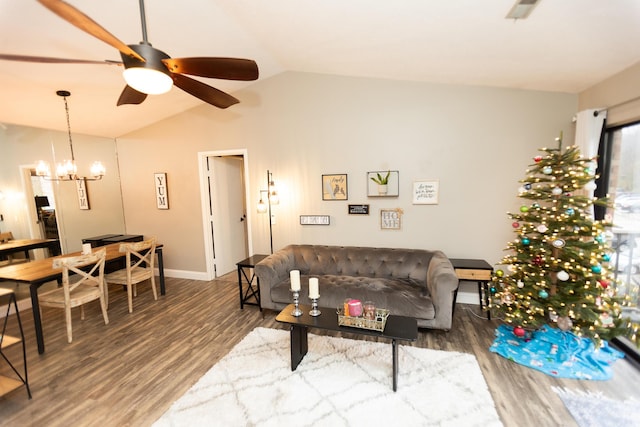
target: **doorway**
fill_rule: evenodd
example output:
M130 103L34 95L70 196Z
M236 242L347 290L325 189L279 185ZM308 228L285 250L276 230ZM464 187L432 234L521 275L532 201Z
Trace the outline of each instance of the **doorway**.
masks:
M229 151L198 152L200 173L201 198L207 274L208 280L215 278L236 270L236 263L248 257L252 250L250 232L250 216L248 212L248 166L246 150L229 150Z

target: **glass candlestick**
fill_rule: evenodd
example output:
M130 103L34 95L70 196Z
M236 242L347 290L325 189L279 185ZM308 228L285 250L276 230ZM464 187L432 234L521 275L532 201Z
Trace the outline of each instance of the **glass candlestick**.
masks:
M312 307L310 313L309 311L309 315L314 316L318 316L322 313L321 312L318 308L318 302L319 296L315 298L310 298L312 302Z
M292 316L297 317L301 316L303 313L301 309L299 307L299 291L292 291L293 293L294 309L291 314Z

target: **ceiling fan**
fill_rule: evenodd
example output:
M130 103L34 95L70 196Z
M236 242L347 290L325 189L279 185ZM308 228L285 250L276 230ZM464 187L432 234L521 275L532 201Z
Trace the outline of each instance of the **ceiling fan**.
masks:
M248 59L217 57L204 57L172 58L164 52L153 47L148 41L147 36L144 0L139 0L143 40L140 44L127 45L79 10L62 0L37 0L44 6L71 24L117 49L121 53L122 62L109 60L99 61L6 54L0 54L0 60L6 60L41 63L82 64L107 64L124 66L123 76L127 84L121 94L117 102L118 106L125 104L141 104L149 94L159 94L167 92L174 85L205 102L220 108L226 108L239 102L235 97L190 77L185 76L185 74L209 78L246 81L256 80L259 74L256 62Z

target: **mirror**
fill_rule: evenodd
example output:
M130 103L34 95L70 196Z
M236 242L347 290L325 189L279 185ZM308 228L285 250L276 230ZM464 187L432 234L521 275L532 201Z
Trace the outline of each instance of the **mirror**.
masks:
M35 176L35 164L39 160L47 161L55 170L55 164L71 157L67 132L63 132L13 125L6 125L0 128L0 144L3 148L3 155L0 159L0 197L1 231L12 231L16 238L36 238L52 236L56 227L63 253L80 251L83 238L112 233L125 233L124 218L117 157L117 147L115 139L82 135L72 135L74 152L79 176L88 176L90 164L99 159L106 167L106 175L100 181L85 181L89 209L81 209L76 181L47 181Z

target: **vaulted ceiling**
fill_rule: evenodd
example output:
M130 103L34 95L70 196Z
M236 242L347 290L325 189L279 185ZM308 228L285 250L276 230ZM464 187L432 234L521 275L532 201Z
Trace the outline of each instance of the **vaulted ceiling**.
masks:
M640 61L640 0L541 0L527 20L514 20L504 18L516 0L146 0L148 41L173 57L210 56L249 58L258 62L261 80L285 71L295 71L451 84L475 85L577 93ZM72 130L76 133L116 137L204 103L176 88L164 95L150 96L142 105L115 106L124 85L120 67L111 65L69 65L0 61L0 123L66 130L63 102L54 93L61 88L73 93L69 99ZM121 60L117 50L67 23L34 0L0 0L0 53L95 60ZM128 45L142 40L138 0L67 0ZM205 82L228 93L255 83L200 78Z

